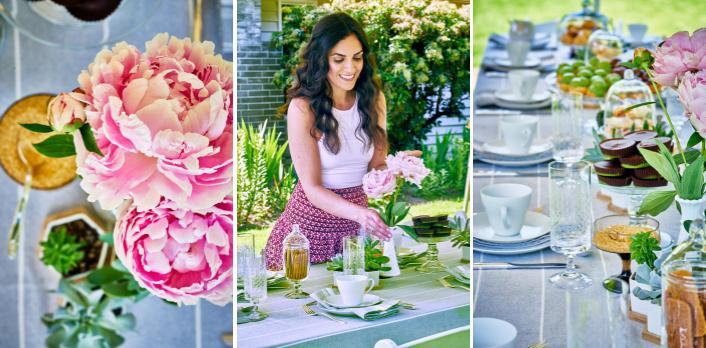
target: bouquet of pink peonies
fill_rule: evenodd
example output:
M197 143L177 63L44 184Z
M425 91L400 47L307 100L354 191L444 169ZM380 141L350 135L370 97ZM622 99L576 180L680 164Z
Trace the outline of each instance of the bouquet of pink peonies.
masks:
M421 188L421 182L430 172L421 159L410 155L405 152L399 152L396 154L387 156L386 161L387 169L379 170L373 169L363 177L363 189L367 196L372 199L371 206L376 209L387 226L392 227L399 227L416 240L416 235L411 226L399 225L406 217L411 206L405 202L398 202L398 196L405 182L408 182Z
M78 78L80 89L58 95L48 106L49 126L34 124L22 125L32 131L57 133L34 147L41 153L52 158L76 155L77 173L81 178L81 186L91 202L98 201L103 209L115 210L122 205L114 235L116 254L141 285L157 296L177 303L194 304L199 297L221 305L232 301L232 278L233 94L233 65L214 53L214 43L179 39L163 33L148 41L144 53L128 43L118 43L110 50L102 50Z

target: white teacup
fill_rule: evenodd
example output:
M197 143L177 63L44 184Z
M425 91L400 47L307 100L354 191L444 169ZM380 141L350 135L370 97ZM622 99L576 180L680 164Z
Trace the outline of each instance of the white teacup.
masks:
M507 148L510 153L519 155L528 153L535 136L539 119L535 116L520 115L518 116L505 116L500 119L499 125L504 142Z
M347 306L357 306L362 302L364 295L370 291L374 286L374 280L364 275L343 275L336 278L336 284L340 292L342 303Z
M526 213L529 206L532 190L529 186L518 184L506 183L500 184L491 184L486 186L481 189L481 200L486 212L490 225L497 236L502 236L507 237L514 236L519 234L524 223Z
M528 101L531 100L536 88L540 75L538 71L534 70L526 70L513 70L508 73L508 81L514 96L524 101Z
M530 49L531 44L529 40L512 39L508 41L506 46L508 54L509 60L513 66L523 66L525 62Z
M628 30L630 34L632 42L637 44L642 42L646 33L648 28L647 25L643 24L639 24L635 23L637 24L629 24L628 26Z
M473 342L473 347L482 348L512 348L516 347L517 329L511 324L503 320L492 318L473 318L473 329L474 333Z

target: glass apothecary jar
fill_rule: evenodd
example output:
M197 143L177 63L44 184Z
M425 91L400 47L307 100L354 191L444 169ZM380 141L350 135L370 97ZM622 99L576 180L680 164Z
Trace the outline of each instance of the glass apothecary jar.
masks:
M295 299L307 298L309 295L301 289L301 281L305 280L308 276L310 264L310 243L304 234L300 232L299 225L292 225L292 231L288 234L283 242L283 261L285 276L294 284L294 289L284 296L288 298Z
M582 3L582 11L565 15L561 20L558 26L558 37L560 42L565 45L572 46L585 46L593 32L600 29L605 29L607 26L607 18L599 13L598 8L599 4L599 0L594 0L594 10L590 9L591 1L585 0Z
M604 30L597 30L590 35L585 52L585 62L589 63L591 58L595 57L600 61L605 62L609 62L621 55L623 51L623 43L621 38L616 35Z
M654 104L644 105L630 109L633 105L649 102L654 102L653 94L647 84L636 78L632 70L626 70L623 79L616 82L611 85L606 94L603 110L604 112L604 124L603 131L604 135L610 138L621 137L628 133L638 130L649 129L654 129L656 118L656 112Z

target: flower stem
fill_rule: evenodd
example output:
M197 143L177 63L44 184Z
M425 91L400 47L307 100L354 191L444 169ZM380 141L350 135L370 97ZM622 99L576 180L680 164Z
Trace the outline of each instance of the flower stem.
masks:
M654 81L654 77L651 71L645 68L644 70L647 71L649 79L655 91L658 100L667 120L671 130L674 135L676 142L678 151L681 155L684 165L687 166L688 164L682 147L677 133L667 109L661 96L660 91L658 87Z

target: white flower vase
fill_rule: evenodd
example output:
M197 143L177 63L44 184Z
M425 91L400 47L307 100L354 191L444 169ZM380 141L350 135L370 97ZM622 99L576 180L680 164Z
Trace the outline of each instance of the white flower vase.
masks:
M676 240L677 245L683 242L688 239L688 231L684 227L684 222L688 220L703 219L704 217L704 210L706 210L706 196L696 200L688 200L677 197L676 200L679 204L681 208L681 212L680 229L678 236L672 236L673 240Z

